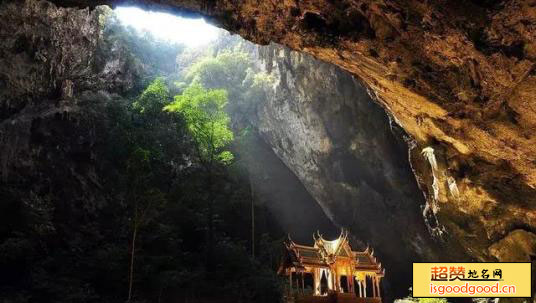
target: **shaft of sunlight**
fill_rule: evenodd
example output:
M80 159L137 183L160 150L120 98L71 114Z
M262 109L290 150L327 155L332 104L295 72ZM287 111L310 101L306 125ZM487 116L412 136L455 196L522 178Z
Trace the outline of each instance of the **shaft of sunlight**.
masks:
M177 43L181 43L191 47L197 47L208 43L217 38L219 29L207 23L201 18L196 19L188 18L184 18L165 13L149 11L145 11L136 7L119 7L114 10L118 18L124 25L133 27L140 32L147 31L157 38L168 41Z

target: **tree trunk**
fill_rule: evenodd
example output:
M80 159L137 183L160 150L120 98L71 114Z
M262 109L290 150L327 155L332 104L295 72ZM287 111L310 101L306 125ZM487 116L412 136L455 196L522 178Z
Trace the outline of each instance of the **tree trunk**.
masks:
M252 254L252 258L255 258L255 220L254 201L254 194L253 181L250 173L250 179L249 177L250 184L251 204L251 244Z
M210 271L212 267L213 253L214 227L213 226L213 215L214 209L213 211L214 199L215 195L214 194L212 170L213 169L209 169L208 172L207 187L209 191L208 211L207 214L208 235L207 252L207 271Z
M161 287L159 292L158 299L158 303L161 303L161 300L163 292L165 288L166 287Z
M133 283L134 267L135 248L136 244L137 232L138 227L136 223L135 223L132 237L131 252L130 262L129 277L129 286L128 297L127 302L130 302L132 298Z
M213 243L214 237L213 216L213 195L209 195L211 196L209 203L208 216L208 252L209 262L211 262L213 253Z

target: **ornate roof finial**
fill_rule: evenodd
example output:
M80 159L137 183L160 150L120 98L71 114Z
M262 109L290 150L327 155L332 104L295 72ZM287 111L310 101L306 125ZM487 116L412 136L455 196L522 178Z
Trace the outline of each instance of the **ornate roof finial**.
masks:
M291 238L290 233L288 233L287 235L287 239L288 240L284 241L288 243L288 246L292 246L294 243L292 239Z

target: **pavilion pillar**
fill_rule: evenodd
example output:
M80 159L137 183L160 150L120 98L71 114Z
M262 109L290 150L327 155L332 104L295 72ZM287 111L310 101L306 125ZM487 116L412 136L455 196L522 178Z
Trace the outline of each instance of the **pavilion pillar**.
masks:
M372 282L371 280L372 284L373 296L375 298L377 297L376 290L377 290L376 287L376 278L374 275L372 278Z
M290 271L289 274L289 295L293 294L292 293L292 271Z
M337 272L335 269L333 272L333 283L334 281L333 285L335 285L335 291L339 291L339 275L338 277Z
M380 290L379 283L379 279L377 276L375 279L376 295L376 297L380 297Z
M302 294L304 294L304 273L302 270L301 275L301 282L302 290Z
M348 288L348 292L351 293L355 293L354 288L354 277L352 272L350 270L349 272L350 274L347 279L348 279L349 286Z
M332 273L332 277L331 277L333 285L333 289L334 291L338 291L338 287L337 274L335 270L333 270Z
M380 297L381 297L380 288L380 279L379 277L375 278L377 279L376 286L377 284L377 296Z
M377 296L380 297L381 297L381 293L380 289L381 291L380 284L381 278L377 278Z
M333 274L331 273L331 269L324 269L324 273L326 273L326 279L328 283L328 288L329 290L333 290L334 286L333 285Z
M359 280L357 280L358 292L359 297L362 297L362 292L361 281Z
M367 297L367 286L366 288L367 284L367 277L365 274L365 279L362 281L364 281L363 285L364 293L364 297Z
M377 293L377 297L381 297L380 290L380 278L378 277L376 277L376 281Z
M314 289L313 294L315 295L319 295L319 273L318 275L319 269L317 268L313 268L313 285Z

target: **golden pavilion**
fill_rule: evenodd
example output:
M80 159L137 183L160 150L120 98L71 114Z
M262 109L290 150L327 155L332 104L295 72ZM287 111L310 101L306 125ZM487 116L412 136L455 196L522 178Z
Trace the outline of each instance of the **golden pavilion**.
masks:
M332 241L325 240L319 232L313 236L314 246L307 246L294 243L289 237L285 244L286 249L278 273L288 277L287 293L287 302L306 303L359 303L364 302L381 303L381 279L385 276L385 271L374 255L373 250L368 247L363 251L352 251L348 239L348 232L343 230L338 238Z

